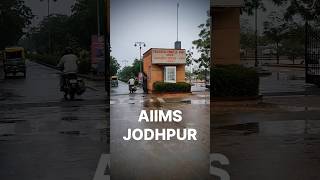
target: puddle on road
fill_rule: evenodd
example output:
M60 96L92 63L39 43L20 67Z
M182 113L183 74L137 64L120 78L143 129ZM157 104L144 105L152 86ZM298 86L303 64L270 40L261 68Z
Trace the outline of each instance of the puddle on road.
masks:
M161 108L162 106L160 102L158 101L153 101L151 102L147 99L146 98L143 102L143 107L146 108Z
M73 135L80 135L81 134L80 131L76 130L72 130L74 131L61 131L58 133L62 134Z
M199 99L201 100L197 99L193 99L195 100L183 100L181 101L182 103L191 104L199 105L204 104L210 104L210 101L205 99Z

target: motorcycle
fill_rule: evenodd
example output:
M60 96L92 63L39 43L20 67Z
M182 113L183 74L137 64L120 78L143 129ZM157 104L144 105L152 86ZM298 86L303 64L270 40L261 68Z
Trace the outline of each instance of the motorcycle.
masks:
M129 84L129 88L130 94L131 94L135 92L137 90L135 86L130 86Z
M79 78L78 77L76 73L69 73L67 74L63 74L64 82L62 90L64 93L64 98L67 100L73 100L75 97L75 95L79 95L78 96L84 93L85 91L85 84L83 80Z

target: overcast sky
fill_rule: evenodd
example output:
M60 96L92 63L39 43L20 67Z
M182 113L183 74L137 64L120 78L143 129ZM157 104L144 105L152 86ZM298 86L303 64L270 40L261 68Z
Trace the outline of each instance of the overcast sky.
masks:
M130 61L126 65L131 64L135 58L139 58L139 47L134 47L134 43L138 41L142 41L146 43L146 47L141 51L145 52L150 48L173 48L176 40L176 16L177 0L112 0L110 5L111 9L111 44L112 50L111 54L118 60L121 65L124 65L124 60ZM205 22L207 18L207 12L209 9L209 0L179 0L179 39L182 43L182 48L189 49L192 47L192 41L198 38L199 29L197 26Z

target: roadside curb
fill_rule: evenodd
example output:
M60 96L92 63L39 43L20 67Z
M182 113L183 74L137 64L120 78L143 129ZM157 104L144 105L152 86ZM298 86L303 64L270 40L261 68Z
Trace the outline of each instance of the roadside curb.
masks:
M102 77L95 77L83 74L78 74L78 76L83 78L95 81L102 81L106 78ZM31 61L37 63L44 66L57 70L58 70L60 69L55 66L41 62L37 61Z
M39 64L53 69L57 70L59 69L55 66L41 62L37 61L33 61L31 60L29 61L34 62Z

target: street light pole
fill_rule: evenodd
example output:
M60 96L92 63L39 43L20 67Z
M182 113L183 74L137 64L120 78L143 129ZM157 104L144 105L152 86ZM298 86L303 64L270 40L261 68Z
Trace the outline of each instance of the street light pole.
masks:
M47 17L49 17L50 13L50 0L47 0Z
M255 62L254 66L257 67L258 65L258 56L257 58L258 54L258 34L257 30L258 32L257 27L257 19L258 13L257 15L258 11L258 2L256 2L255 9Z
M142 46L145 47L146 47L146 44L143 42L137 42L133 45L136 47L139 46L140 54L140 73L142 73L142 59L141 54Z
M99 4L99 0L97 0L97 34L99 39L100 35L100 9L98 8L100 8Z
M178 36L179 28L178 30L179 26L178 28L179 23L178 19L179 21L178 17L179 13L178 14L179 6L179 2L177 2L177 42L178 40Z
M48 24L49 22L48 26L49 30L48 28L48 51L50 54L51 50L51 31L49 19L50 17L50 2L51 0L47 0L47 12ZM41 2L45 0L40 0ZM55 2L58 0L53 0Z
M108 97L110 97L110 61L111 59L110 54L111 50L110 39L110 0L106 0L102 2L104 2L104 6L105 10L103 12L103 21L105 25L106 30L102 32L104 34L105 42L105 90L108 94Z
M142 50L141 46L139 47L140 51L140 72L142 72L142 63L141 52L141 48Z
M48 20L48 24L49 22L48 26L49 30L48 28L48 46L49 50L48 50L50 54L51 52L51 34L50 19L49 21L50 15L50 0L48 0L47 7L48 16L47 14Z

